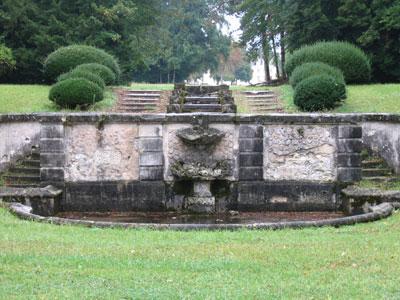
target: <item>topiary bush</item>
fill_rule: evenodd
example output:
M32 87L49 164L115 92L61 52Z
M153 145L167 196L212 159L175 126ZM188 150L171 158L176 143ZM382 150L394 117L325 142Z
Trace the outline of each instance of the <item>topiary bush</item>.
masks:
M303 80L313 76L321 75L326 74L332 76L338 83L345 84L344 76L341 70L321 62L315 62L311 63L306 63L299 66L295 68L295 69L291 75L289 81L292 87L296 88L297 84Z
M62 81L71 78L81 78L86 79L98 85L101 89L105 89L105 83L103 79L99 76L96 74L87 71L77 70L75 69L67 73L60 75L57 80Z
M87 106L103 99L103 90L97 84L90 81L86 79L80 78L70 78L59 82L53 85L50 91L49 95L49 99L64 108L74 108L78 106Z
M89 63L98 63L107 67L113 71L117 78L120 74L120 68L115 58L111 55L100 49L91 46L79 45L74 45L60 48L49 55L45 61L44 68L46 76L52 81L62 74L70 71L79 65Z
M320 75L312 76L300 82L295 89L294 98L294 103L303 111L308 111L308 112L332 109L337 106L341 99L346 98L346 89L345 84L337 82L335 78L329 75L324 74Z
M105 66L100 64L94 63L90 63L86 64L83 64L78 66L73 70L77 72L89 72L98 76L103 79L107 86L115 82L116 78L116 77L112 70Z
M305 46L293 52L293 53L288 59L285 68L288 75L291 76L296 67L308 62L322 62L334 67L339 68L343 73L346 83L364 83L369 81L371 76L371 67L369 59L362 50L352 44L345 42L320 42L312 45Z

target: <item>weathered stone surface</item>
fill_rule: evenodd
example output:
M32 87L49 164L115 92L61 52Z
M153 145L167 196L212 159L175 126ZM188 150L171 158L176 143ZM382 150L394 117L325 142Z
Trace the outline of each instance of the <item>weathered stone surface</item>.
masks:
M0 122L0 168L0 172L4 171L9 165L15 163L15 161L23 156L31 150L32 146L39 144L40 134L40 123L36 122L29 121L28 116L27 118L29 122L18 122L14 121L9 123L4 123ZM6 119L8 118L4 117L8 115L0 115L0 121L2 118Z
M159 166L163 165L163 153L161 152L144 152L140 154L140 166Z
M41 181L50 182L64 181L64 168L43 168L43 166L40 170L40 173Z
M361 167L362 159L360 154L344 153L346 154L338 154L337 160L338 158L338 167Z
M139 143L139 147L140 151L147 152L162 152L163 142L161 138L140 138Z
M134 182L84 182L76 183L66 182L66 196L61 204L65 211L81 211L85 212L97 211L101 212L112 211L164 211L166 208L165 204L166 198L165 183L160 181L155 181L141 182L138 181Z
M263 165L263 153L242 153L240 154L239 155L239 163L241 167L262 167Z
M139 136L142 137L162 137L163 134L162 125L150 125L140 124L139 127Z
M65 154L63 153L41 153L40 158L40 165L42 168L59 167L64 167L65 158Z
M363 147L362 140L360 139L339 139L338 142L338 152L341 153L359 153L362 151Z
M206 128L199 126L193 126L192 128L188 128L182 129L177 131L176 134L183 142L190 145L203 146L208 146L216 144L225 136L225 132L223 132L215 128Z
M349 126L343 125L345 126L339 126L339 138L348 138L352 139L357 138L355 139L362 138L362 127L360 126Z
M82 124L66 128L66 152L65 177L68 182L90 181L135 180L139 180L139 153L135 143L138 133L138 126L130 124L108 124L101 128L87 124Z
M400 120L393 120L400 115L385 115L386 119L387 118L391 117L393 123L381 122L377 122L377 120L374 122L366 122L362 124L363 128L363 143L364 147L384 158L387 163L396 173L396 174L400 174Z
M148 167L140 167L140 180L145 181L158 181L163 179L163 173L164 171L163 166L150 166Z
M40 134L41 138L52 139L54 138L61 139L64 137L64 128L63 124L57 123L51 124L53 123L46 123L41 126Z
M242 152L262 152L263 150L263 140L261 139L240 139L239 144L239 151Z
M247 167L243 168L240 168L239 171L239 180L246 181L258 180L262 180L263 176L263 168L261 167Z
M44 153L63 153L64 151L64 140L61 138L41 138L40 141L40 151Z
M262 126L252 125L240 125L239 130L239 138L262 138L263 136L263 128Z
M297 180L327 182L335 181L337 174L335 162L336 152L336 138L332 127L320 126L283 126L271 125L264 128L264 180Z
M362 178L362 169L360 168L338 168L338 181L346 183L350 183L360 181Z
M336 210L340 204L336 200L336 188L334 184L312 183L307 183L299 181L288 182L286 181L276 182L252 181L250 182L239 182L238 187L238 210L243 211L264 211L268 210L285 211L307 211L330 210Z

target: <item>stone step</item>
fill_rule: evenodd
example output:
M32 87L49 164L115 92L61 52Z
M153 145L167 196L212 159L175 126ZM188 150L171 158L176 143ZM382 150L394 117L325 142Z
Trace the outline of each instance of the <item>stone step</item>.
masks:
M246 99L250 100L255 99L274 99L275 97L275 95L256 95L252 96L246 96Z
M386 176L391 174L391 170L386 168L382 168L384 169L362 169L362 176L365 177L375 177Z
M217 101L220 99L216 96L189 96L185 97L186 102L187 101L200 100L217 100Z
M183 112L221 112L222 110L222 106L219 104L184 104L183 107Z
M11 184L7 184L7 187L20 188L33 188L38 187L41 185L37 183L13 183Z
M22 165L29 167L39 167L40 169L40 160L31 160L27 159L22 161Z
M124 90L123 93L127 93L142 94L161 94L161 91L159 90Z
M29 175L27 174L34 175L40 175L40 167L36 167L36 168L21 166L23 167L13 167L9 169L10 174L24 174Z
M241 93L248 95L264 95L275 94L272 91L268 90L261 91L261 90L259 91L244 91Z
M156 109L154 108L149 108L151 109L145 108L141 108L135 107L137 108L121 108L123 109L119 108L118 111L119 112L125 113L124 112L130 113L134 113L145 112L153 111Z
M263 108L271 108L269 107L276 108L278 105L275 103L255 103L253 104L248 104L252 107L259 108L259 107L261 108L265 107Z
M146 106L150 107L154 107L158 106L154 103L140 103L142 102L136 103L127 103L123 102L125 103L120 103L119 107L120 106L125 107L148 107Z
M16 183L39 183L40 181L40 175L25 175L19 174L21 175L4 175L3 177L7 184L8 182L13 184Z
M202 100L198 99L200 100L186 100L185 103L188 104L219 104L219 100L208 100L200 99Z
M125 92L124 94L123 92L123 97L133 97L150 98L158 98L162 95L158 94L144 94L146 93L141 94L135 93Z
M376 182L393 182L399 180L399 178L390 176L378 176L374 177L367 177L366 180Z
M362 161L362 166L366 168L372 168L386 165L386 162L382 159L368 159L370 160L366 160Z
M129 101L132 100L149 101L158 101L161 99L158 97L135 97L125 96L121 98L123 99L121 100L125 100Z

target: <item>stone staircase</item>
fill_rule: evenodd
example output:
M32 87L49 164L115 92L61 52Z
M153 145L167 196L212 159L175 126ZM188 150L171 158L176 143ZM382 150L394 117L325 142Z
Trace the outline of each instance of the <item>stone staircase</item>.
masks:
M376 156L364 156L362 163L362 178L366 180L382 182L395 180L397 179L394 175L392 171L388 166L384 159Z
M120 90L118 93L118 101L116 109L117 112L128 113L147 113L156 112L160 104L161 91L155 91L157 90L149 91L125 90Z
M170 102L168 108L168 113L189 113L204 112L227 113L236 113L236 108L232 94L228 86L194 86L182 84L175 84L175 87L170 98Z
M283 109L278 101L278 98L274 92L267 90L263 91L245 91L242 93L245 97L246 101L247 102L251 113L262 114L275 113L284 111Z
M24 188L31 187L40 187L40 151L38 147L33 147L30 154L20 161L14 166L8 169L6 173L2 175L2 180L6 187Z

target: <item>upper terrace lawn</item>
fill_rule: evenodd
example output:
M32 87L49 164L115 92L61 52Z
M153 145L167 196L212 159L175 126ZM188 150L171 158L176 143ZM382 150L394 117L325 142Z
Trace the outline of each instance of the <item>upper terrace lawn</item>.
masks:
M0 299L347 299L400 299L400 214L379 222L348 227L274 231L261 231L183 232L140 230L100 229L51 225L19 220L0 207Z
M48 97L50 86L40 85L10 85L0 84L0 113L20 113L43 112L54 112L59 110L52 102L48 100ZM106 90L104 100L94 105L90 110L106 110L113 106L115 96L110 90Z
M343 105L331 112L338 113L400 113L400 84L373 84L371 85L351 85L347 87L348 96ZM293 89L288 85L276 88L281 95L286 112L296 112L298 111L293 102Z
M371 85L348 86L348 97L343 106L339 107L332 112L338 113L363 112L375 112L400 113L400 84L375 84ZM0 113L9 113L13 112L17 113L26 112L49 112L59 110L47 99L50 86L30 85L8 85L0 84ZM288 85L270 88L279 94L287 113L299 112L293 103L293 89ZM107 90L104 101L98 103L89 110L93 111L107 111L113 106L115 99L111 90ZM132 84L129 88L140 90L172 90L174 85L168 84ZM233 86L231 89L236 93L245 90L256 89L260 90L267 89L263 87L252 88L246 87ZM240 113L246 113L246 105L237 97L238 104Z

